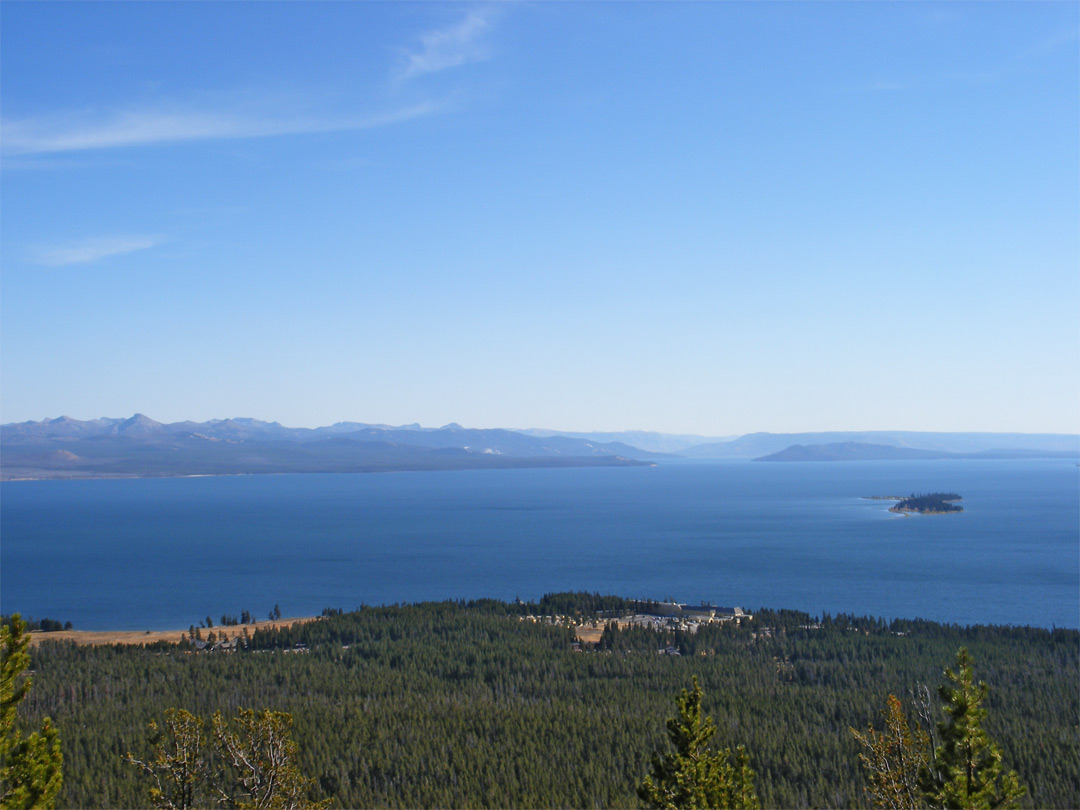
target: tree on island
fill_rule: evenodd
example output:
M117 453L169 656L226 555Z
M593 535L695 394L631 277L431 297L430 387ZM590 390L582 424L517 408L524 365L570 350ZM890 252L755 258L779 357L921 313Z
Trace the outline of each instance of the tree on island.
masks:
M29 667L29 637L26 633L26 624L17 613L0 626L0 808L53 808L62 783L62 756L59 734L48 717L43 719L41 730L24 737L17 716L17 707L29 692L32 681L28 677L19 682L21 674Z
M909 497L900 499L898 503L893 507L892 511L905 512L941 513L962 512L964 508L955 503L963 498L957 493L952 492L948 493L912 493Z
M749 760L744 748L739 745L733 764L730 748L711 754L707 746L716 729L711 717L701 715L703 693L695 675L692 690L683 689L677 701L678 716L667 721L668 737L675 749L675 753L653 754L651 772L639 787L638 794L650 807L662 810L703 810L707 808L730 808L734 810L758 810L760 806L754 787L754 773L749 766Z

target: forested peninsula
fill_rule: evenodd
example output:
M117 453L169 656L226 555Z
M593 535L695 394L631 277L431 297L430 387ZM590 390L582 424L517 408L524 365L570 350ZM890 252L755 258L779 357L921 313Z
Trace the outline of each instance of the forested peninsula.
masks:
M890 693L907 703L910 690L935 689L964 646L989 689L983 728L1000 746L1006 771L1015 769L1027 791L1021 807L1075 806L1080 781L1079 700L1080 634L1076 630L945 625L919 620L893 621L768 609L721 621L684 612L647 625L628 621L653 605L588 594L557 594L532 603L485 600L362 608L349 614L329 609L317 622L244 634L242 626L223 628L234 643L231 652L197 652L192 643L97 647L49 641L30 650L33 687L19 708L25 727L35 728L48 716L62 743L64 776L58 807L148 807L148 778L125 757L146 761L153 751L148 723L162 724L168 710L245 719L238 709L289 713L297 767L311 779L309 800L333 799L336 807L639 807L638 793L654 752L667 750L665 720L671 716L675 697L696 678L704 693L703 709L716 723L715 747L744 746L762 807L861 806L867 783L854 730L878 727Z

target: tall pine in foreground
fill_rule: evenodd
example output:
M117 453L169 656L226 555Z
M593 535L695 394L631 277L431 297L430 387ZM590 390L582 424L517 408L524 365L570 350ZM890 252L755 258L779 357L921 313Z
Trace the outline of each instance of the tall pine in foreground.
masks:
M19 679L29 664L29 636L25 633L27 625L18 613L14 615L0 627L0 808L53 808L62 783L62 755L58 731L48 717L44 718L40 732L34 732L25 737L18 721L17 707L31 687L31 678Z
M932 806L968 810L989 810L1018 807L1020 799L1026 792L1014 770L1002 775L1002 756L999 748L987 735L981 724L987 712L981 706L989 691L986 682L975 683L971 658L965 647L958 651L955 670L947 668L944 673L948 682L939 688L946 720L937 724L940 740L925 779L926 798Z
M701 707L703 692L695 675L692 690L683 689L677 701L678 716L667 721L668 736L676 752L653 755L651 772L638 789L639 796L652 807L664 810L704 810L708 808L729 808L733 810L758 810L760 806L753 785L754 775L744 748L739 745L733 763L730 748L711 754L707 745L717 729L710 717L702 715Z

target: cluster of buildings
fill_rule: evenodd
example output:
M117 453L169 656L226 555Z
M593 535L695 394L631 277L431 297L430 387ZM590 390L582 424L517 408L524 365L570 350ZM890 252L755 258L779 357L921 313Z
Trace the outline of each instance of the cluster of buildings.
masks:
M673 603L656 603L650 613L641 613L616 619L620 628L635 626L648 627L655 630L677 630L685 632L695 633L701 624L723 623L732 621L738 624L745 620L752 620L752 615L744 612L741 607L724 607L704 604L696 605Z
M197 638L190 639L192 644L196 652L235 652L238 648L247 646L247 641L238 636L231 639L222 639L212 642Z
M577 638L574 649L583 650L582 644L595 644L600 641L605 625L614 624L620 629L643 627L658 631L678 631L695 634L702 625L732 622L739 624L744 620L752 620L753 616L737 606L728 607L705 604L694 605L671 602L661 602L648 604L648 610L628 615L601 614L596 618L590 619L559 615L535 615L523 616L520 620L573 627ZM678 655L679 651L672 647L660 652L671 655Z

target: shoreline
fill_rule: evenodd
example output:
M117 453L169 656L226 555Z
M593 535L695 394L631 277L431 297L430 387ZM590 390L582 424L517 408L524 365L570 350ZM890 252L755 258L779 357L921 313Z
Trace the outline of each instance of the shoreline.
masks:
M189 628L166 630L85 630L27 631L31 647L37 647L46 642L71 642L79 646L135 646L159 643L179 644L182 635L188 634ZM200 628L206 636L211 632L218 634L225 631L230 639L242 636L245 627L251 635L258 630L276 629L322 621L332 617L318 616L289 617L276 620L264 620L247 624L229 625L217 625L211 628ZM1080 632L1080 628L1075 624L1044 624L995 620L957 621L944 618L932 618L927 620L946 626L956 626L961 628L984 627L1025 627L1049 631L1053 629ZM575 627L579 640L594 642L602 635L603 626L580 625ZM879 616L888 621L899 619L918 620L924 617L883 613ZM420 603L406 602L394 603L394 607ZM914 513L899 513L904 517Z
M101 631L87 630L34 631L26 633L30 639L30 646L34 647L46 642L56 642L70 641L81 646L124 645L143 645L161 642L179 643L182 636L189 633L189 628L170 630L105 630ZM244 628L248 629L249 634L258 630L273 629L322 620L323 616L287 617L276 620L265 620L244 624L201 628L206 635L212 632L219 634L223 631L231 638L243 635Z
M612 460L587 463L516 463L501 465L428 466L422 467L397 466L342 470L281 470L192 473L163 473L157 474L133 473L100 473L83 474L76 472L70 475L12 475L0 473L0 483L13 483L69 481L141 480L268 476L281 475L337 475L476 471L499 471L545 469L570 469L656 467L657 462L646 459L613 456L595 458ZM532 457L521 457L527 461Z
M888 511L892 513L904 515L938 515L961 514L965 511L962 508L957 510L931 510L909 509L901 509L898 507L891 507Z

